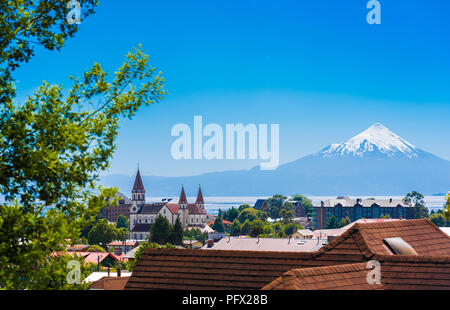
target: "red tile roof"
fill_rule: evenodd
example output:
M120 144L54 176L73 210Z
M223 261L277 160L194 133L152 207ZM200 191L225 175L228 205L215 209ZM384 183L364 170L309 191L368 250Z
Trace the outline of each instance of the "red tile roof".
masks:
M195 204L188 204L188 213L191 215L197 215L206 214L206 211L202 208L199 206Z
M292 269L284 274L280 277L263 288L263 290L325 290L329 289L348 290L366 289L364 290L382 289L383 284L369 284L367 281L367 274L372 268L368 267L366 262L362 263L348 264L333 266L318 267L312 268Z
M111 246L136 246L139 244L135 241L125 241L127 242L119 241L114 241L109 243L106 245Z
M130 277L104 277L90 285L89 288L91 290L123 290L129 278Z
M425 289L440 290L445 289L450 291L450 256L390 256L384 255L376 258L380 263L380 284L368 284L367 277L372 269L368 266L367 262L344 265L310 268L293 269L287 272L263 288L267 290L275 289L276 290L324 290L328 289L339 290L345 289L360 290L427 290Z
M375 223L355 224L343 234L316 252L302 253L246 251L210 250L146 249L127 284L125 289L259 289L267 285L292 269L354 264L361 264L373 259L381 260L388 269L384 274L386 284L393 282L397 284L391 288L397 288L407 284L416 285L410 278L417 277L419 283L447 268L444 279L437 279L435 284L424 285L424 289L435 286L445 287L450 277L447 272L450 253L450 239L428 220L415 220ZM383 247L383 238L401 237L418 251L419 256L395 256ZM341 278L355 278L355 283L360 283L366 271L361 265L350 267L350 275ZM341 274L348 271L343 266L336 269L319 269L318 274ZM401 272L402 268L408 268L408 278L402 280L402 275L394 272ZM295 271L288 276L299 274L301 282L306 273ZM334 287L344 287L348 284L335 282Z

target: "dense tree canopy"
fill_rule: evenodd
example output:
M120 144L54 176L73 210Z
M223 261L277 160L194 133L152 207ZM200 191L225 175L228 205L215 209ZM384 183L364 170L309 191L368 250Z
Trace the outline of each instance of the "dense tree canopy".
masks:
M64 1L0 1L0 104L0 194L7 202L0 207L0 282L3 288L34 288L36 284L33 279L49 272L44 267L51 252L62 250L69 240L79 239L81 230L93 220L105 203L110 203L116 190L100 188L97 184L99 173L107 168L116 146L120 118L132 118L140 108L163 100L166 93L162 76L149 63L149 59L140 46L127 55L124 64L110 77L98 63L94 63L81 77L71 77L72 87L64 90L61 85L51 85L45 82L24 102L16 101L14 71L33 57L35 48L60 50L67 39L72 37L78 29L76 24L71 25L65 20L68 10ZM82 20L93 14L97 0L84 0Z

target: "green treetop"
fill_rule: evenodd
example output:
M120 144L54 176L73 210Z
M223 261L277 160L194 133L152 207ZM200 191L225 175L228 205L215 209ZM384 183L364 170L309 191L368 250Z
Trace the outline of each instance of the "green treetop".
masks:
M59 50L78 30L77 24L69 25L66 20L67 12L66 1L0 1L0 106L0 193L6 200L0 207L0 280L2 288L15 289L42 287L33 279L51 276L44 266L53 251L62 251L67 243L80 238L80 231L90 224L106 201L112 204L116 189L102 189L96 182L101 171L107 169L116 147L116 142L121 118L132 118L141 107L162 101L167 93L164 87L164 79L150 63L149 58L140 46L129 53L124 63L112 76L103 70L100 64L95 63L79 77L71 77L72 85L69 89L43 82L24 102L16 101L14 71L33 57L35 49ZM94 13L97 0L84 0L83 5L83 20Z

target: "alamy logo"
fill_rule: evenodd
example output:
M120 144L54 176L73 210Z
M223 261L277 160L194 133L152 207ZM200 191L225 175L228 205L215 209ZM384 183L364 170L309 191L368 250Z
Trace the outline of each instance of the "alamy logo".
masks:
M76 23L77 24L81 24L81 6L79 2L79 1L74 0L70 0L67 4L66 8L71 9L66 16L66 19L68 23L72 25L72 24Z
M367 275L367 283L371 285L377 284L381 284L381 266L379 261L375 260L371 260L367 262L367 268L371 268L373 269L369 271Z
M67 263L67 267L65 268L70 269L70 270L67 275L66 279L68 284L80 284L81 282L81 266L79 262L75 260L72 260Z
M366 19L368 24L381 24L381 5L379 1L375 0L369 0L367 4L367 9L371 9L367 15L367 17Z
M177 124L172 127L171 136L179 137L172 143L171 152L173 158L177 160L182 159L217 159L221 160L246 159L246 151L248 151L248 159L258 160L258 154L261 161L260 166L261 170L272 170L277 168L279 163L279 124L270 124L270 151L268 140L268 124L262 124L257 125L253 124L249 124L245 126L242 124L226 124L225 133L225 153L224 150L224 132L221 126L217 124L208 124L203 129L202 116L194 116L193 151L193 157L191 144L192 140L191 128L186 124ZM203 142L203 137L210 137L204 143Z

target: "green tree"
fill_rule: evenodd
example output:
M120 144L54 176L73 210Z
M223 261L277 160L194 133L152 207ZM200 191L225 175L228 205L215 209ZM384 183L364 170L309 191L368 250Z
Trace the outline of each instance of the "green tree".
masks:
M232 223L230 227L230 235L233 236L238 236L240 234L241 230L241 224L238 219L235 219Z
M423 199L424 197L422 194L416 191L412 191L412 192L407 194L403 199L404 203L411 207L414 207L414 218L428 218L428 210L425 206L425 203Z
M124 228L129 229L129 220L123 215L119 215L117 220L116 227L117 228Z
M90 252L106 252L104 248L98 245L94 244L95 245L92 245L85 251Z
M106 220L102 219L92 228L93 229L89 232L88 239L89 244L94 245L99 245L105 249L107 249L107 244L115 240L118 236L118 232L114 225L108 223Z
M170 243L173 244L178 245L182 245L183 243L183 228L178 216L177 216L176 220L171 231L170 239Z
M155 219L154 223L152 225L150 230L150 234L151 242L157 243L160 244L166 244L169 240L169 235L171 231L171 226L167 218L159 214Z
M293 202L294 201L299 201L302 205L304 208L305 212L308 217L312 217L313 213L313 205L311 200L305 196L300 194L297 194L292 197Z
M241 232L240 230L241 235L248 235L250 232L251 227L250 222L248 219L242 224L241 228Z
M140 47L128 54L125 63L117 70L111 79L97 62L80 77L72 77L72 87L65 91L60 85L51 85L45 82L24 102L16 101L15 81L13 75L14 71L33 57L35 49L61 50L66 40L73 36L78 29L76 24L71 25L66 22L67 9L65 1L1 1L0 6L0 96L0 195L6 199L0 208L0 281L2 288L19 289L37 287L34 278L46 275L45 263L52 252L63 250L69 241L79 238L81 232L95 217L103 205L115 195L105 189L100 188L96 182L100 173L107 168L114 152L121 118L132 118L140 107L163 100L165 95L164 80L149 63L148 57ZM98 0L84 0L82 20L93 14Z
M264 223L260 220L259 219L254 221L250 224L250 236L253 237L257 237L263 234L264 232Z
M224 226L222 218L220 216L216 217L216 218L212 227L216 232L223 233L225 232L225 226Z
M446 195L445 200L446 200L444 208L444 217L448 220L450 220L450 192Z
M223 212L223 219L227 220L231 222L232 222L238 217L239 213L240 213L238 209L234 207L231 208L227 210L228 211Z
M298 230L296 229L298 229L296 224L294 223L287 223L289 224L285 225L284 230L285 235L290 236L295 232Z
M346 218L341 218L340 225L338 226L343 227L351 223L351 221L349 217L344 217Z
M244 223L246 220L253 221L257 219L265 220L265 216L264 212L262 212L251 207L249 208L242 209L239 214L237 218L240 221L238 222Z
M430 216L429 218L436 226L441 227L447 227L448 225L447 221L444 215L445 214L439 213L435 213L431 215Z
M278 219L282 217L281 213L285 214L284 212L290 211L294 211L295 209L293 204L287 201L287 197L279 194L277 194L272 197L268 199L267 199L266 203L263 207L262 211L267 212L270 218L274 219ZM286 210L284 211L282 213L282 210Z
M332 214L327 223L327 228L330 229L339 228L339 224L340 224L337 218L333 215Z

